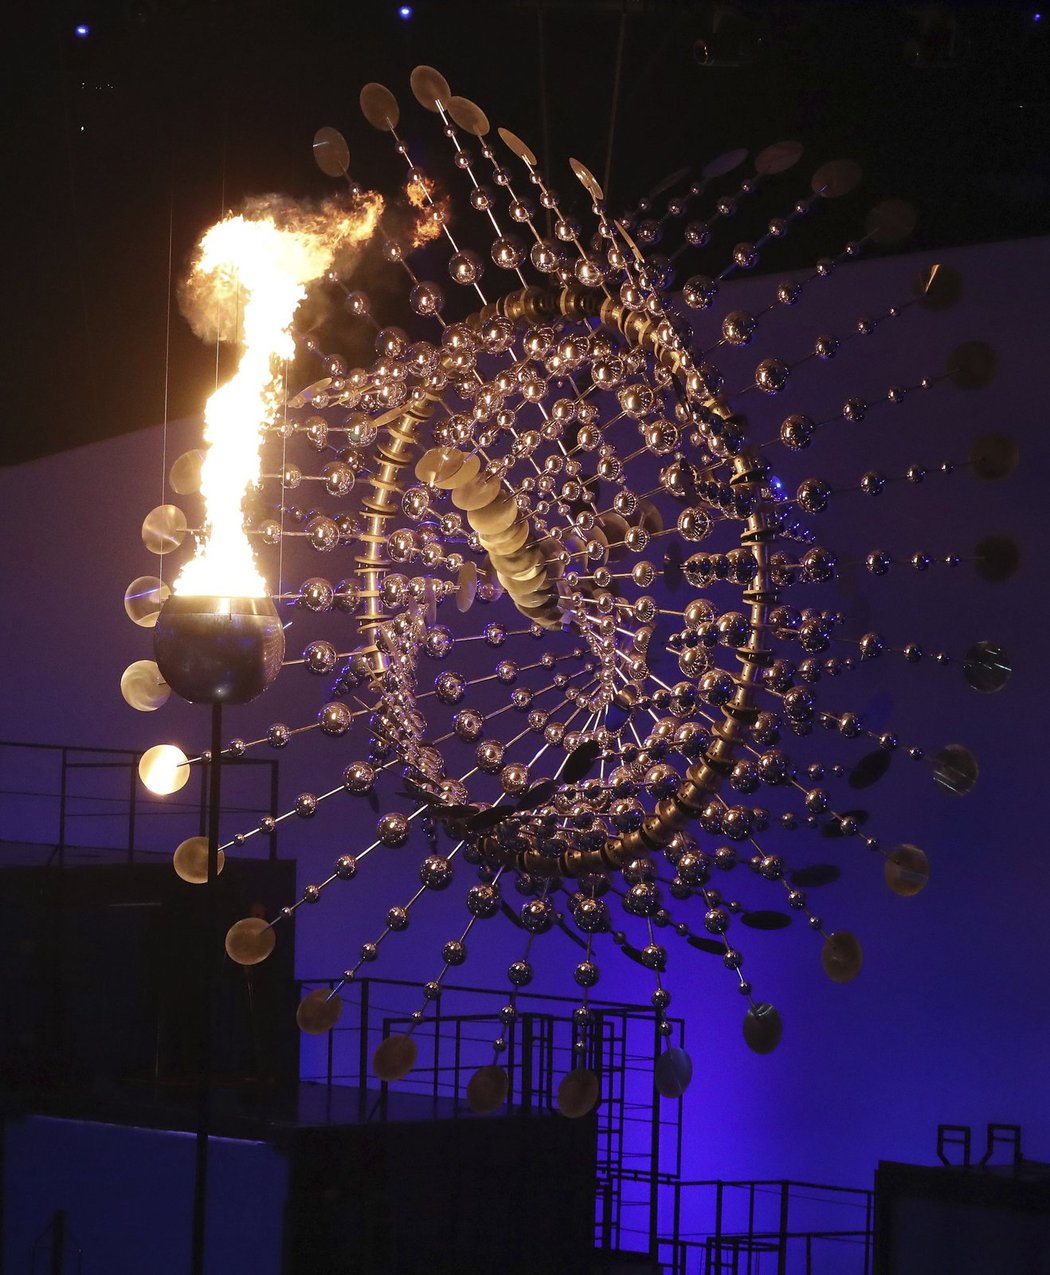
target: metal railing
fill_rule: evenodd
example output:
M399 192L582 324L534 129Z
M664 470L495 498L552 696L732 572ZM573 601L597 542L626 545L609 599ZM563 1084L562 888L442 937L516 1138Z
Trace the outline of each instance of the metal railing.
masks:
M193 778L184 795L157 798L144 789L137 776L141 750L44 744L5 740L0 741L0 841L49 848L45 863L66 866L68 852L77 847L109 852L132 864L140 854L172 850L169 827L176 816L185 822L190 814L202 836L205 832L209 766L206 761L192 768ZM278 760L268 758L222 758L223 773L262 769L265 788L224 804L223 814L278 815ZM266 835L268 858L277 858L277 829Z

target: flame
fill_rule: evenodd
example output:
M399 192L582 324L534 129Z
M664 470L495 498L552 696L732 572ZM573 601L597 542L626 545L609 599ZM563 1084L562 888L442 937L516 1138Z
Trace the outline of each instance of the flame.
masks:
M407 182L405 190L409 205L413 208L419 210L419 215L414 218L409 230L409 240L412 248L418 248L438 237L448 216L450 200L447 195L436 199L433 197L438 185L433 179L423 176Z
M242 502L249 487L260 479L260 450L266 426L275 421L280 402L282 364L294 355L291 325L308 286L334 267L345 269L352 249L372 235L384 207L380 195L370 193L358 198L349 209L328 204L312 212L289 205L261 205L248 215L230 215L203 235L181 302L197 333L240 342L242 352L234 376L213 393L205 408L205 440L207 448L201 471L201 490L205 504L204 538L174 584L175 593L199 596L263 597L268 593L243 526Z

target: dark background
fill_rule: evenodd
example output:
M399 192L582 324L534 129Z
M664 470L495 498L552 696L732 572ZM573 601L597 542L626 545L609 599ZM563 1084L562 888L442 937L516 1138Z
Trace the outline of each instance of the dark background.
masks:
M7 17L4 157L7 330L3 344L3 381L9 419L2 460L5 465L197 411L214 377L215 354L193 339L170 299L198 233L249 195L273 190L314 197L334 189L311 162L310 142L317 127L334 124L348 136L354 179L387 191L397 170L390 143L363 122L356 100L362 83L387 82L403 103L407 140L427 135L406 83L412 67L425 61L533 146L567 201L582 210L586 199L563 165L574 154L604 178L613 210L624 209L682 163L702 163L731 146L759 147L792 135L806 142L809 170L825 159L852 156L865 166L867 199L905 195L922 211L909 251L1039 234L1050 228L1047 16L1031 5L775 4L728 6L633 0L419 0L406 20L393 0L209 3L198 0L62 0ZM826 226L804 227L778 248L777 269L807 264L837 238ZM609 130L621 33L618 110L610 149Z

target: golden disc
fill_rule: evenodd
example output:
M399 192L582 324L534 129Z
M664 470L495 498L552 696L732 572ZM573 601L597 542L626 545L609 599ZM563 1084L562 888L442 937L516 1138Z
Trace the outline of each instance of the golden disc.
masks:
M530 523L527 518L523 518L519 521L513 522L506 532L491 536L482 534L480 537L487 551L491 553L504 554L512 553L524 546L530 535Z
M161 555L171 552L182 544L187 531L188 525L186 517L182 510L171 504L165 504L156 507L147 514L142 524L141 535L143 543L148 551Z
M860 971L864 959L860 941L849 931L835 931L828 936L821 951L821 962L825 972L831 980L837 983L846 983L852 981Z
M439 108L447 108L452 96L450 88L446 80L435 68L425 65L420 65L413 70L410 77L410 86L418 102L425 108L436 113Z
M418 461L413 471L418 481L440 487L445 485L445 480L456 474L463 465L467 455L456 448L436 447L428 450Z
M503 493L490 504L472 512L468 518L473 529L481 535L492 536L507 530L517 519L520 511L514 498L508 493Z
M149 749L141 756L138 768L139 777L146 788L155 795L169 795L181 789L188 782L190 775L190 767L188 759L181 749L174 745L160 744Z
M228 931L225 940L225 949L228 956L235 962L243 966L258 964L267 958L272 952L275 946L276 937L272 928L264 919L257 917L249 917L236 922Z
M451 475L447 478L442 480L440 484L444 489L452 491L473 481L481 470L481 458L475 453L461 453L463 457L462 465Z
M387 131L396 128L399 118L399 107L396 99L390 90L385 86L376 82L370 82L363 86L360 93L359 102L362 113L370 125L381 131Z
M489 121L483 110L473 102L463 97L454 96L449 99L446 110L456 125L475 136L483 138L490 130Z
M497 131L504 144L519 158L532 168L537 164L537 157L530 147L519 137L507 129L500 127Z
M596 203L604 199L604 193L596 178L586 166L574 158L569 158L569 165L574 174Z
M458 485L452 491L452 504L465 512L476 510L488 505L494 500L500 491L501 483L498 478L479 478L465 484Z
M377 1078L384 1082L396 1081L404 1076L413 1068L417 1055L417 1046L410 1035L393 1035L383 1040L377 1047L373 1054L372 1069Z
M509 1078L507 1072L497 1064L478 1067L468 1083L466 1093L468 1105L475 1114L487 1114L495 1110L505 1102L509 1091Z
M129 665L121 676L120 687L122 696L131 707L139 711L153 711L161 707L169 698L171 693L170 688L160 673L158 665L152 660L138 660Z
M884 874L887 885L896 894L902 897L910 897L919 893L928 883L930 873L928 857L919 847L906 843L895 848L887 854L884 866Z
M175 493L181 495L194 494L200 491L201 470L204 454L201 449L194 449L184 453L175 460L169 471L169 485Z
M584 1067L577 1067L567 1074L559 1084L556 1099L559 1112L564 1116L571 1119L580 1118L590 1113L597 1104L600 1094L600 1088L597 1076L591 1069Z
M477 571L476 564L471 560L466 560L459 571L456 598L456 604L459 612L464 613L469 610L475 599L477 588Z
M334 1027L342 1012L343 1003L339 996L324 988L319 988L309 993L299 1004L296 1014L297 1025L305 1034L320 1035Z
M192 884L205 884L208 879L208 838L203 836L194 836L182 841L173 853L173 866L176 873L183 881ZM217 872L221 874L225 861L224 852L219 848L217 859Z

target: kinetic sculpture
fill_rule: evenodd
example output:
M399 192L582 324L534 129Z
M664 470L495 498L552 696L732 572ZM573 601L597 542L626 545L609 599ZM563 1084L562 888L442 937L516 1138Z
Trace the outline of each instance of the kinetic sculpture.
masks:
M699 274L725 221L801 159L792 141L762 150L733 194L708 194L748 160L742 150L673 176L627 217L613 218L596 178L577 160L570 167L591 201L588 231L563 206L528 145L450 89L438 71L419 66L410 79L418 104L439 117L454 169L442 177L424 169L398 132L399 104L383 85L367 84L360 95L365 120L388 135L407 166L404 191L388 202L350 182L348 145L333 128L317 133L313 154L325 174L347 179L347 194L310 213L271 201L221 223L205 236L184 305L200 334L242 344L239 373L208 405L208 452L184 455L170 473L174 492L206 497L193 557L172 593L153 576L134 581L125 600L131 618L155 629L155 659L130 666L122 689L135 708L157 708L171 689L193 702L248 702L277 675L327 678L328 700L306 725L271 724L259 740L212 744L231 757L319 733L336 782L326 792L302 794L277 820L312 817L323 802L363 802L375 827L276 917L239 920L225 938L229 957L245 965L264 960L300 910L346 888L372 857L420 840L419 890L396 906L342 977L351 982L410 921L418 900L454 884L467 906L413 1017L421 1022L448 973L466 960L473 928L503 911L524 931L492 1064L478 1072L469 1095L478 1109L498 1107L507 1092L499 1058L544 932L566 928L579 942L576 1048L585 1057L592 989L610 947L652 971L652 1005L662 1035L671 1036L666 979L673 943L718 954L745 999L744 1040L765 1053L781 1039L778 1011L755 995L745 969L746 927L777 928L797 912L820 937L825 974L846 983L862 966L859 940L813 914L805 889L829 877L793 867L780 842L815 831L858 840L880 855L891 891L913 895L927 883L927 855L915 845L883 846L848 794L877 782L900 754L960 795L975 785L978 766L967 748L951 743L932 756L843 707L839 678L868 660L951 661L855 628L836 605L837 551L821 537L821 516L837 495L828 481L796 472L822 441L941 383L970 390L992 379L995 356L978 342L957 347L946 370L868 402L853 396L830 418L783 410L797 366L771 354L740 360L863 246L906 237L914 216L895 199L872 209L863 236L801 278L770 284L768 305L752 313L727 306L722 284L750 268L821 201L847 194L861 175L850 160L818 167L807 192L753 242L737 243L726 268ZM803 361L824 361L913 310L942 310L959 297L959 276L933 265L900 304L841 337L820 335ZM311 285L374 335L375 361L356 368L324 345L324 326L296 335L296 308ZM1011 673L1007 655L991 640L959 653L965 679L980 692L999 691ZM383 323L354 279L362 258L408 292L398 323ZM142 778L156 791L174 791L200 759L163 744L143 757ZM993 433L974 442L967 466L979 480L1005 477L1017 461L1011 441ZM145 520L146 547L166 553L187 539L187 517L165 504ZM310 993L298 1011L303 1031L329 1030L340 1014L339 988ZM972 554L979 573L1004 580L1018 562L1013 542L990 536ZM416 1054L410 1032L383 1042L373 1064L382 1080L406 1074ZM656 1071L660 1092L680 1094L692 1069L684 1051L668 1047ZM296 340L316 357L322 377L293 392L282 379ZM819 731L841 740L841 761L797 760L793 740ZM199 836L178 846L175 868L190 881L206 879L209 844ZM903 474L858 473L861 500L927 476L918 465ZM932 566L925 553L899 564L875 548L863 564L872 575ZM285 662L282 611L317 634ZM574 1113L589 1109L598 1090L582 1066L570 1075ZM274 826L269 818L211 850L213 876L224 854ZM285 585L302 548L333 567ZM757 879L745 904L724 885L733 866ZM235 576L211 568L220 540L234 543ZM249 543L279 584L270 598ZM488 230L488 258L469 243Z

